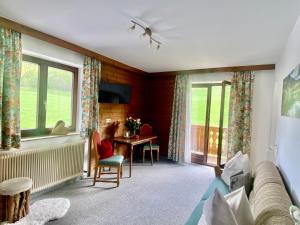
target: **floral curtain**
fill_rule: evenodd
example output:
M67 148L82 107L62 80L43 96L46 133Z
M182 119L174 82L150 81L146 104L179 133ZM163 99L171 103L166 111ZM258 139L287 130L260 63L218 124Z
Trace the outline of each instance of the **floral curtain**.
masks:
M251 150L251 122L252 100L253 89L254 77L252 72L238 72L234 74L231 83L230 106L229 119L228 142L228 157L232 156L239 151L249 154Z
M98 99L99 89L99 85L101 77L101 62L95 59L86 56L84 62L83 75L82 86L81 97L82 115L81 132L81 136L88 137L90 133L94 128L98 130L99 122L99 106Z
M21 34L12 30L0 27L0 114L0 141L0 149L4 149L8 150L13 147L18 149L20 146L20 79L21 73L22 55L22 51Z
M188 82L188 76L184 75L177 75L175 79L175 84L173 100L172 115L170 131L169 135L168 154L168 158L176 162L184 162L185 142L186 117L186 105L187 103L186 98Z

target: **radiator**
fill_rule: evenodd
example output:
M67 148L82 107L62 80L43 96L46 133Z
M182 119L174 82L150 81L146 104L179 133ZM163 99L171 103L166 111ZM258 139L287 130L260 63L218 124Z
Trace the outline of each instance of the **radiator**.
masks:
M20 150L0 151L0 182L11 178L20 177L30 177L33 181L33 185L32 192L40 191L77 177L82 176L83 172L84 150L84 141L78 141L76 142L53 145L45 147L26 150Z

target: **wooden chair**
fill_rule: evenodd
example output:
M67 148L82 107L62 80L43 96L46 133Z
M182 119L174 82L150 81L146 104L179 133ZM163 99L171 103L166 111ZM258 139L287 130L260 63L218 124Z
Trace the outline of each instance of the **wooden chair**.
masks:
M123 168L122 164L123 162L124 156L118 155L114 155L108 158L102 159L101 160L100 155L98 150L98 146L100 142L100 136L98 132L97 131L93 131L92 135L92 139L94 148L95 158L95 163L96 161L95 168L93 186L97 182L117 183L117 187L119 187L120 177L122 178ZM117 172L113 172L109 170L108 172L102 171L105 167L112 168L116 168ZM118 176L114 177L106 178L101 178L101 175L105 175L106 174L115 174ZM99 171L99 176L98 174Z
M143 124L140 128L140 136L151 136L152 134L152 127L148 124ZM154 143L151 144L152 150L153 151L157 151L157 161L159 161L159 148L160 148L158 144ZM142 158L144 164L145 158L145 151L150 151L150 146L149 144L145 144L143 147L143 151Z

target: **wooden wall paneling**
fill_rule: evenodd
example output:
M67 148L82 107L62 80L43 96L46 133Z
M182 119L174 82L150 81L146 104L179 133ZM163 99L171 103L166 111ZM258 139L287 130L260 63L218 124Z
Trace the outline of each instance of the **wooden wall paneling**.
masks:
M211 73L224 72L231 72L250 71L270 70L274 70L275 68L275 64L264 64L260 65L255 65L241 66L225 67L211 68L195 69L191 70L171 71L161 72L151 73L148 75L155 76L174 76L182 74L190 75L195 74Z
M145 115L147 120L153 127L154 132L158 135L158 139L160 146L160 155L166 157L167 157L168 153L168 149L169 133L170 129L172 112L173 96L174 91L175 77L171 76L167 76L165 77L151 77L147 79L146 89L147 94L146 98L148 103L148 109Z
M125 121L128 116L139 118L143 121L145 120L146 104L145 86L146 82L145 81L146 77L139 74L133 73L127 70L117 67L112 66L106 63L102 63L102 75L101 80L107 82L125 84L129 84L132 88L131 99L130 104L120 104L100 103L99 113L100 121L100 131L101 139L109 138L113 137L114 126L113 122L119 121L120 122L119 126L116 130L115 136L122 136L126 129L125 125ZM119 145L115 147L118 154L123 154L127 155L128 150L128 146L124 145ZM91 151L91 166L90 168L93 175L94 157L94 153L95 152ZM111 119L112 123L106 123L106 119Z

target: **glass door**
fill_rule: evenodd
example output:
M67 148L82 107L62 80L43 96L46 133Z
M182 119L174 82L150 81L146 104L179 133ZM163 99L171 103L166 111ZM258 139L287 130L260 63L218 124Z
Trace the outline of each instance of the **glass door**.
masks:
M218 158L217 165L223 164L226 163L228 154L228 145L227 147L228 139L228 134L229 114L229 105L230 99L231 83L227 81L223 81L222 84L222 94L221 109L220 113L219 136L219 143L221 143L218 147Z
M192 160L205 165L206 159L205 157L207 153L206 146L207 144L205 134L206 136L207 110L208 110L207 103L208 96L209 92L209 87L200 85L194 86L193 84L192 90L192 94L191 115L191 142Z
M228 119L229 105L230 83L226 81L221 83L209 84L193 84L192 87L191 121L191 156L192 162L209 165L219 165L222 161L226 161L227 157L227 135Z

